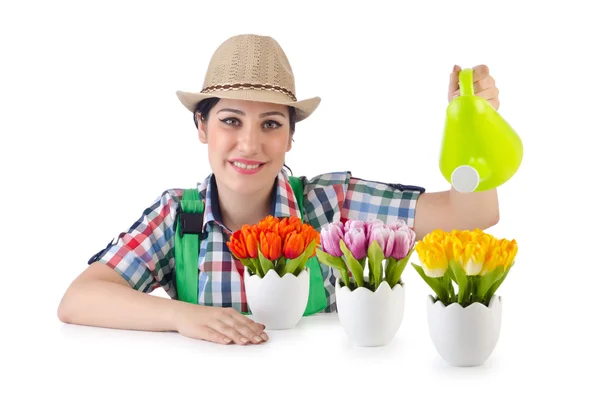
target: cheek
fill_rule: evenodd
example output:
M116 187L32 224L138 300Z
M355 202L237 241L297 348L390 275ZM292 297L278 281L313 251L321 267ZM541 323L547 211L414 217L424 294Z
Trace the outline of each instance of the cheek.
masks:
M269 150L271 154L280 156L284 156L287 151L289 138L287 134L283 134L275 138L270 139L267 145L269 146Z
M234 135L213 127L209 131L207 142L208 147L209 155L214 157L223 155L223 153L230 151L236 144Z

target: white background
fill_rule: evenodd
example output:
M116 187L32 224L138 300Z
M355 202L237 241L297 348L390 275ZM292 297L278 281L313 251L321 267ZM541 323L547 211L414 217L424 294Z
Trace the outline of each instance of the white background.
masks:
M228 0L207 2L2 2L0 13L1 264L2 268L1 387L11 396L30 391L85 395L204 395L208 392L316 395L358 393L372 395L504 395L513 391L593 393L598 370L598 197L592 192L598 183L599 81L599 13L583 2L394 2L270 2ZM484 367L464 369L447 367L430 343L425 314L426 285L409 266L403 276L407 286L405 319L394 341L386 347L362 350L351 345L334 317L305 318L294 331L271 333L271 342L259 347L219 346L172 335L66 326L55 317L58 303L72 279L86 267L87 260L139 217L142 211L166 188L193 186L210 172L205 147L197 139L190 112L179 103L175 90L199 91L212 53L227 37L243 33L270 34L284 47L295 73L299 99L319 95L323 102L311 118L298 124L295 145L286 161L296 175L313 176L324 172L350 170L361 178L425 186L429 192L448 189L437 164L447 101L448 76L455 63L463 67L487 64L500 89L500 114L518 131L525 148L522 166L513 179L499 189L501 220L489 233L518 240L520 249L515 266L499 291L504 300L502 333L495 351Z

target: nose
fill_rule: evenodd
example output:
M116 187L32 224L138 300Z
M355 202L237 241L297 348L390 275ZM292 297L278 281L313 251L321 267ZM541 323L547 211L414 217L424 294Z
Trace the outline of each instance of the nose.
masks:
M240 131L238 142L238 146L241 152L248 155L252 155L257 153L260 151L261 139L260 130L255 127L249 126Z

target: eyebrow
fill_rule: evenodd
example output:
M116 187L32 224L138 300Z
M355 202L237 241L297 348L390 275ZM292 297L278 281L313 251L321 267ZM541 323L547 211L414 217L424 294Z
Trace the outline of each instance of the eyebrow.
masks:
M284 118L286 118L286 116L282 113L278 111L273 111L269 112L263 113L260 115L261 118L274 115L279 115L283 117Z
M274 115L279 115L283 117L283 119L287 117L282 113L278 111L271 111L269 112L261 113L259 117L262 118ZM224 109L220 109L217 113L218 113L226 111L245 116L245 113L240 110L229 108L222 108Z
M241 115L245 115L245 113L239 110L235 109L227 108L223 108L216 113L218 113L226 111L234 113Z

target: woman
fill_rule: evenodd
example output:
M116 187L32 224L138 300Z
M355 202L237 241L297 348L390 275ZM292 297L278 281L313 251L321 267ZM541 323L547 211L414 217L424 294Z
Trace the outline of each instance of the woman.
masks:
M207 234L200 246L198 285L198 305L177 300L175 277L173 225L183 189L168 189L147 208L131 228L90 259L88 268L72 282L59 305L58 316L62 322L105 327L157 331L176 331L186 336L226 344L262 343L268 340L264 326L239 313L248 311L239 261L234 261L225 243L231 234L245 224L253 224L270 214L279 217L299 215L297 204L284 167L285 153L291 150L295 124L309 117L321 103L318 97L300 101L296 99L294 76L286 55L276 41L269 37L253 35L240 35L228 39L215 52L208 67L202 91L198 93L177 92L180 101L193 113L200 141L209 146L209 160L212 172L197 188L205 203L203 230ZM428 194L420 187L360 180L346 172L324 173L311 179L303 178L305 220L318 230L325 224L334 220L379 218L387 223L401 218L416 231L417 240L433 229L485 229L499 220L496 191L464 194L453 190ZM474 74L475 91L497 108L497 88L485 67L477 67ZM322 266L327 300L326 312L335 312L334 276L329 267ZM458 92L458 67L455 67L450 79L449 100ZM174 299L165 299L147 293L160 286Z

